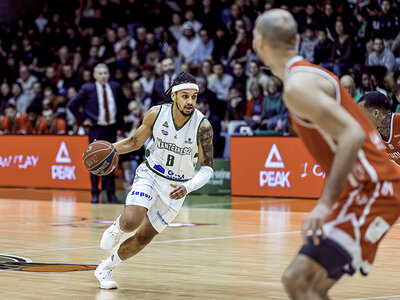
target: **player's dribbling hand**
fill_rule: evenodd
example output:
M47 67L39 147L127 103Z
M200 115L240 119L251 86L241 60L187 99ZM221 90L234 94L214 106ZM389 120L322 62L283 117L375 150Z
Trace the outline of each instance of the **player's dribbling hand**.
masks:
M308 244L309 240L308 241L309 232L312 232L312 238L314 245L318 245L320 241L317 231L321 231L322 238L325 238L324 232L322 227L326 219L330 213L330 207L324 203L319 202L314 208L306 217L303 222L302 231L302 236L303 242L306 246Z
M177 200L183 198L187 193L186 187L182 185L179 185L171 184L169 185L175 189L169 195L171 199Z

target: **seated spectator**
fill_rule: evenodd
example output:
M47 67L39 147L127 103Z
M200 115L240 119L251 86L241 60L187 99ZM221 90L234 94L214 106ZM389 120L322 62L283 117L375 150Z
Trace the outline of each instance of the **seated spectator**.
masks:
M382 13L379 18L380 27L380 31L381 35L388 45L389 49L393 41L396 37L400 30L399 12L392 6L392 0L381 0L381 7Z
M182 27L183 31L182 37L178 40L178 52L183 62L192 64L194 60L195 52L201 42L200 38L196 35L193 27L193 23L189 22L185 22Z
M198 46L195 52L194 56L193 67L197 67L205 60L210 60L212 57L212 55L214 47L214 43L213 39L210 38L209 35L208 31L204 28L202 28L199 33L199 34L201 41Z
M342 85L348 92L352 97L357 104L359 100L362 96L362 94L358 91L356 89L355 83L353 79L350 75L345 75L340 78L340 82Z
M147 64L142 65L142 69L141 74L142 76L139 80L142 85L144 92L150 95L152 94L155 80L155 78L153 74L153 69L154 69L151 65ZM147 111L146 108L145 111Z
M394 110L395 113L400 113L400 84L398 84L394 86L393 90L393 94L392 98L393 102Z
M123 48L128 47L132 50L134 50L136 46L136 42L133 38L128 35L127 29L123 26L119 26L117 29L117 35L118 41L113 45L114 47L114 53L117 54Z
M133 98L136 102L140 104L141 108L145 113L149 110L151 103L151 98L150 94L145 91L140 81L137 80L132 83Z
M207 83L206 79L202 76L198 76L197 78L196 76L196 81L199 87L198 99L200 98L204 98L208 101L209 108L212 114L218 115L217 108L217 99L216 94L207 88Z
M4 114L4 110L8 103L9 103L9 99L11 98L10 85L9 87L8 83L2 83L0 87L0 115Z
M327 36L326 29L319 29L317 33L318 43L315 47L314 52L314 63L321 66L321 67L329 69L332 69L332 64L330 60L333 46L333 44L330 39L327 38Z
M33 98L33 84L38 81L37 77L31 74L27 66L26 65L22 65L19 69L19 73L20 77L17 79L17 83L21 85L23 92L27 97Z
M368 54L367 65L368 66L385 66L388 71L393 72L398 71L398 67L395 58L393 54L389 49L384 47L384 42L382 38L378 37L377 36L374 40L373 45L373 49L374 51Z
M228 100L227 105L227 107L224 120L229 122L230 121L239 121L243 120L243 118L246 106L246 101L238 88L234 86L232 86L229 90Z
M382 89L378 87L375 84L372 80L370 73L366 72L368 71L364 71L361 73L360 80L360 84L358 89L357 89L359 93L364 94L365 94L372 91L378 91L386 95L386 92Z
M263 128L270 130L275 130L278 121L281 117L284 112L284 108L281 90L282 90L282 83L276 76L271 76L268 80L266 85L266 89L268 94L264 98L262 107L263 107L262 113L261 115Z
M232 85L233 81L233 77L230 75L225 73L222 63L217 63L213 66L213 70L216 76L210 84L209 89L215 93L218 99L217 104L217 113L218 117L222 119L225 113L227 108L227 104L228 96L230 93L230 89Z
M311 62L314 62L314 54L315 48L319 42L319 40L315 35L315 31L314 27L310 24L306 26L305 31L303 36L302 36L300 49L299 53L302 57Z
M234 86L239 87L242 94L245 94L246 92L246 88L247 76L246 76L244 67L241 63L237 62L233 65L232 74L234 79L233 84Z
M177 41L181 38L182 30L182 20L181 16L177 13L176 12L172 14L172 25L169 26L168 29L175 39Z
M268 76L261 71L260 68L259 63L256 61L251 61L250 64L249 72L247 81L246 86L246 96L247 100L251 99L252 96L250 91L250 87L256 82L260 84L261 86L265 87L268 80Z
M41 111L43 107L43 98L44 100L42 85L40 82L36 82L33 84L33 88L34 98L31 104L32 105L34 105L39 108Z
M18 112L25 114L26 114L26 110L31 104L33 100L33 95L29 96L24 93L23 92L21 85L16 82L12 84L11 91L12 96L9 100L9 103L13 104L16 108Z
M70 64L66 64L62 66L62 75L60 80L58 80L57 85L57 90L59 94L61 94L66 95L67 91L68 88L72 86L77 88L79 84L79 78L74 71L72 65Z
M199 33L200 30L203 26L200 22L196 20L194 12L192 9L187 9L184 14L185 22L189 22L193 24L193 28L196 34Z
M352 39L350 35L346 33L343 22L341 20L337 20L335 24L335 31L337 35L334 41L331 56L331 60L333 63L333 72L340 77L343 73L347 73L349 69L354 65L351 60L352 48Z
M200 68L198 74L199 76L203 76L207 81L207 86L209 87L212 81L216 78L216 74L214 74L212 69L213 69L212 63L210 60L206 60L201 63Z
M26 114L21 113L17 111L16 107L12 104L8 104L4 110L4 115L0 116L1 120L0 125L0 134L29 134L30 132L29 122Z
M210 109L210 105L208 100L207 99L204 94L201 96L199 95L196 102L196 107L209 121L213 129L213 139L214 153L214 157L218 157L219 158L223 156L224 146L224 138L222 138L220 134L221 132L221 121L216 114L212 113Z
M261 123L261 116L263 109L264 90L263 87L259 84L260 83L254 82L250 88L251 93L252 97L246 104L246 110L244 119L253 130L258 129Z
M252 50L251 41L248 39L246 30L242 28L241 28L237 31L237 35L235 40L228 52L227 63L228 63L230 68L233 68L233 66L236 62L241 63L245 63L248 59L250 55Z

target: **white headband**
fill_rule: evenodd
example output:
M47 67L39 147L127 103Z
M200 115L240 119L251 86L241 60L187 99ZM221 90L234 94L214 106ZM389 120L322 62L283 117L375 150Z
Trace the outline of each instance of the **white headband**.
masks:
M197 91L198 93L199 89L199 88L197 84L191 83L181 83L183 84L179 84L172 87L172 92L175 92L186 89L193 89Z

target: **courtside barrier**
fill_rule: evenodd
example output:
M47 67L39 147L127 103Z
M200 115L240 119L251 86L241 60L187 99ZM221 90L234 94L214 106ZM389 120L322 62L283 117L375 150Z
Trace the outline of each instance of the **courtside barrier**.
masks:
M11 187L26 187L49 188L76 189L91 189L89 172L87 171L82 162L82 154L88 144L88 136L32 136L10 135L8 136L0 136L0 186Z
M321 168L314 160L300 139L296 137L231 137L231 195L242 196L285 197L296 198L320 198L326 175Z

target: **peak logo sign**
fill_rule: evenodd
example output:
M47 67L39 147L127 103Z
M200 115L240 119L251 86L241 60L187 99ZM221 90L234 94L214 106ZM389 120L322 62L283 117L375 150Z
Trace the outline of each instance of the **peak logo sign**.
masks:
M55 179L64 180L76 180L75 171L76 166L66 165L52 165L51 168L52 179L55 180ZM55 162L59 164L68 164L72 162L66 145L64 141L61 141L61 143L56 157Z
M269 187L275 187L279 186L283 188L286 187L290 188L290 183L289 179L290 171L283 171L263 170L259 172L259 184L261 188L266 185ZM265 169L284 169L285 167L282 157L280 153L276 144L273 144L270 150L264 165Z

